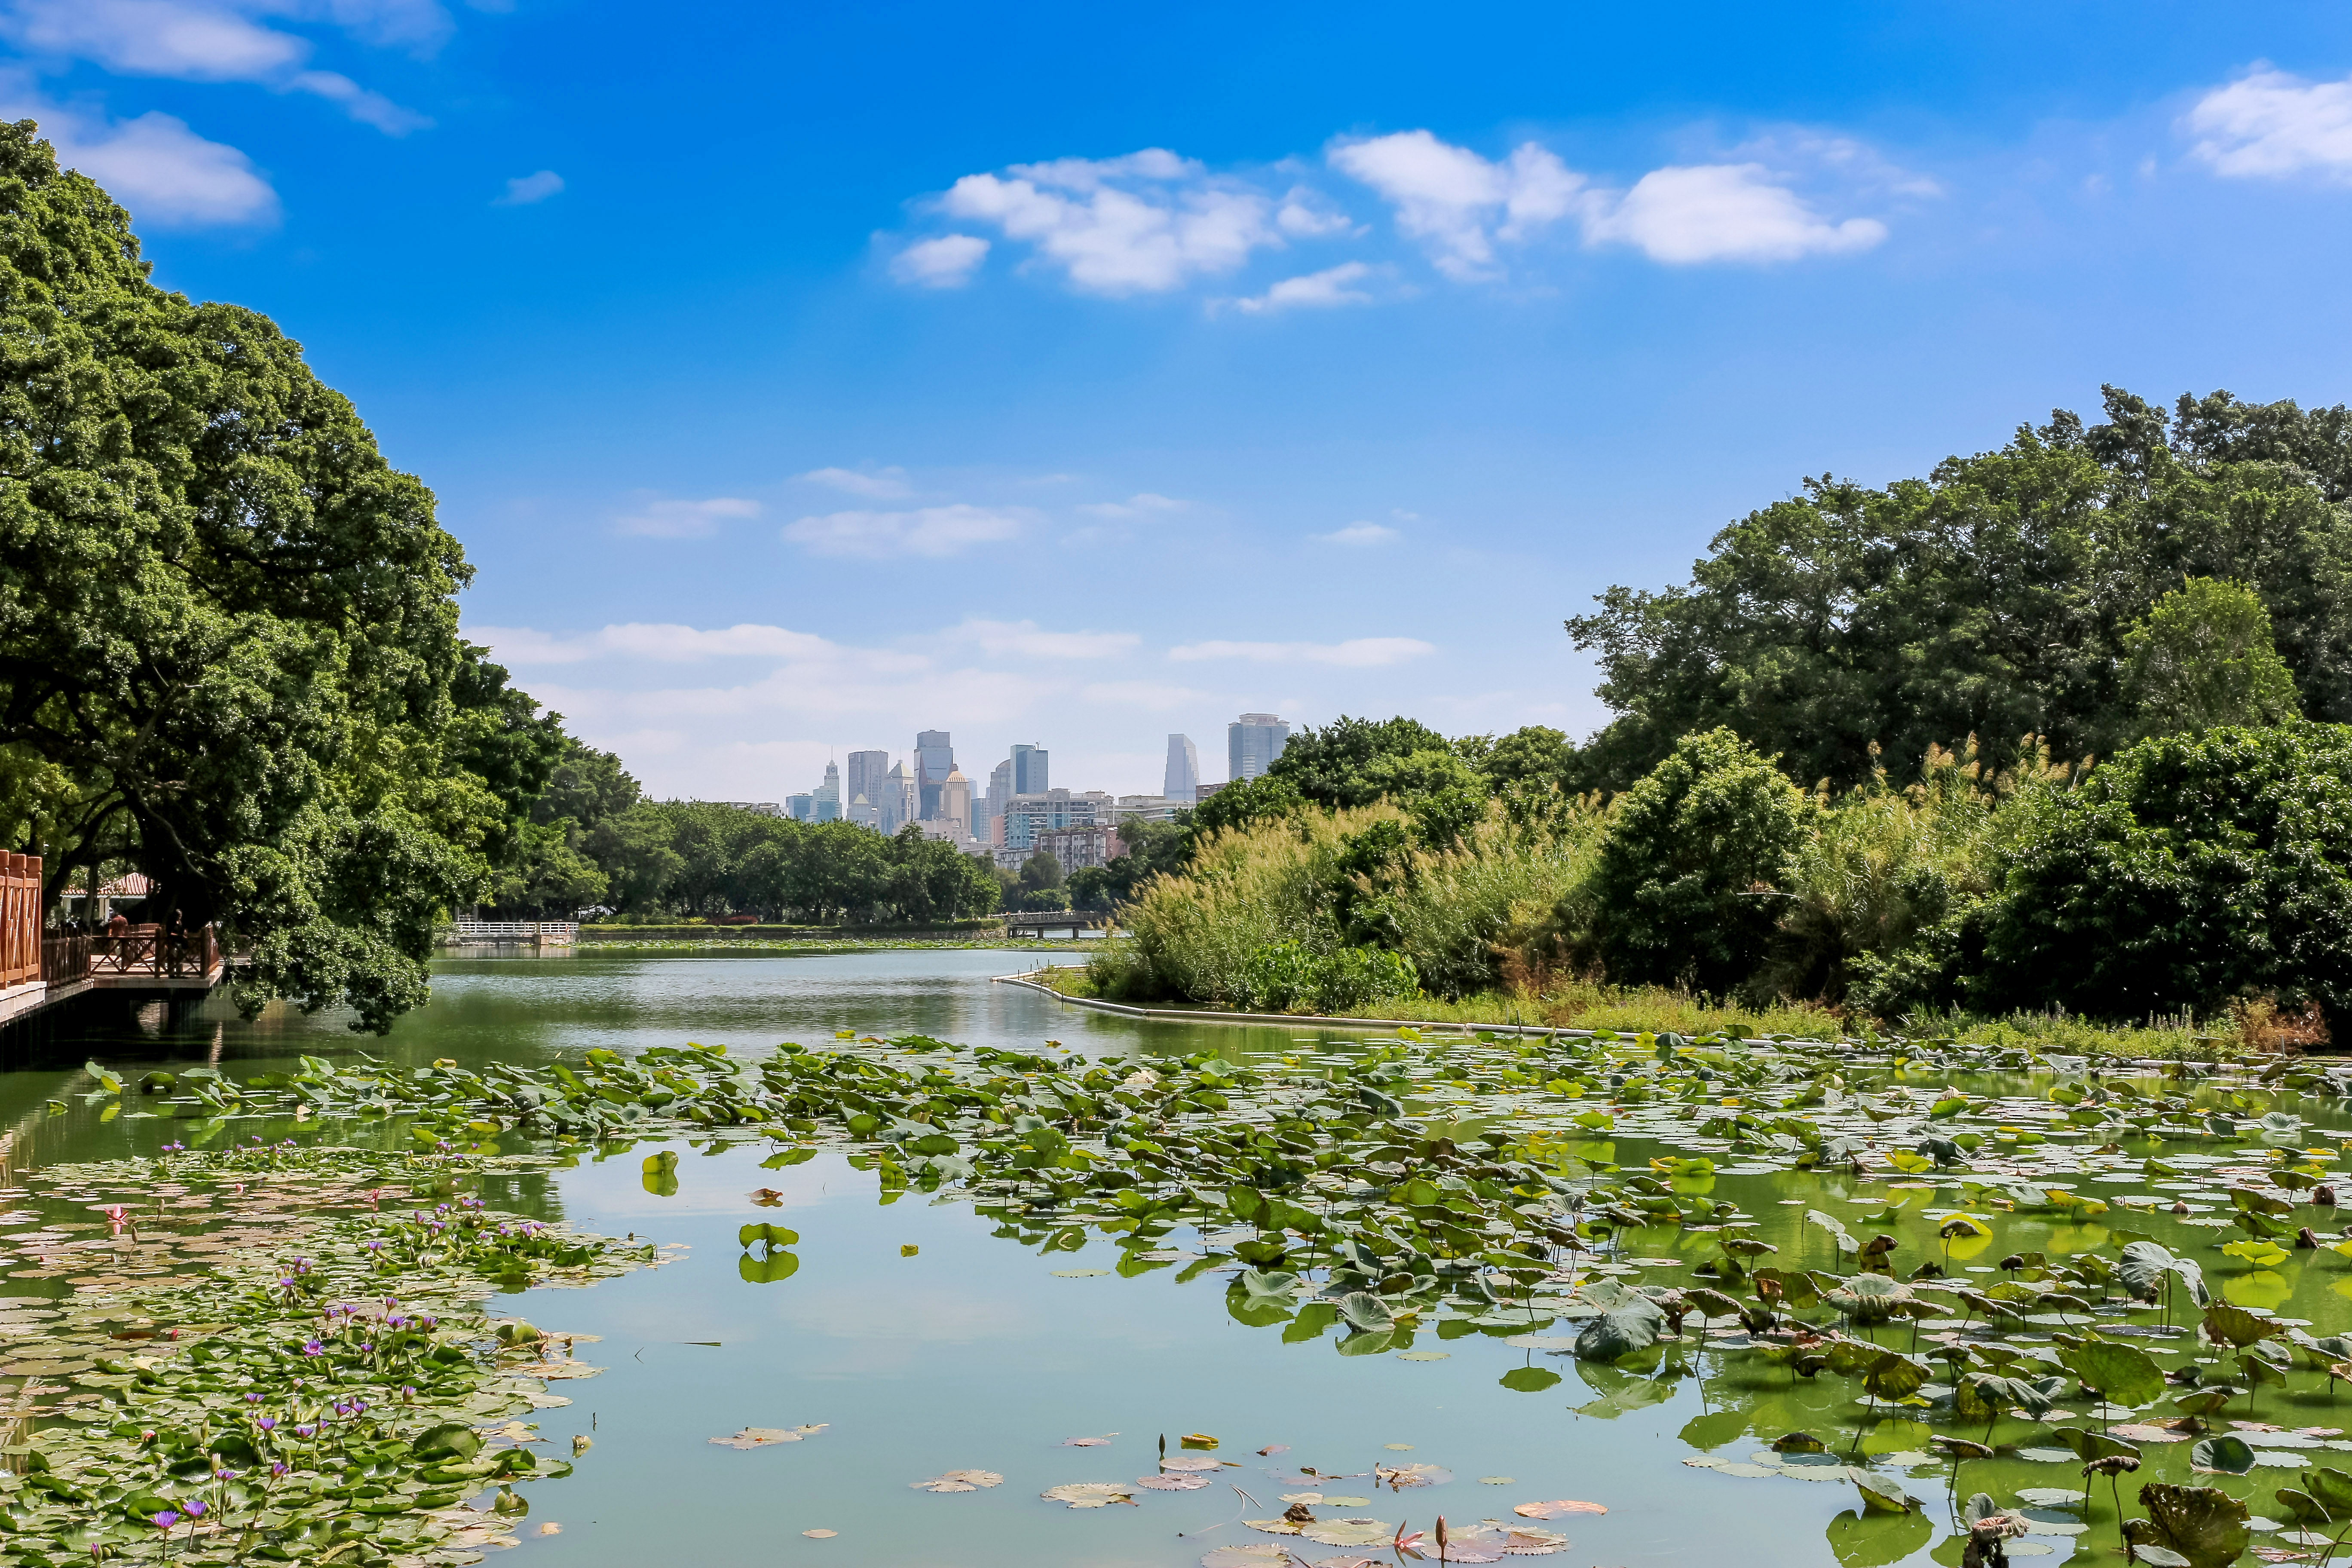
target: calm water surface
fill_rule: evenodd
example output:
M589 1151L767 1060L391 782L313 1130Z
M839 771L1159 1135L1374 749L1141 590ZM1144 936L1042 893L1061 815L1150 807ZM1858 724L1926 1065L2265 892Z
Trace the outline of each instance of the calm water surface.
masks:
M1435 1513L1471 1522L1533 1500L1589 1499L1611 1511L1552 1521L1574 1544L1553 1565L1958 1563L1941 1477L1914 1473L1926 1516L1863 1526L1852 1486L1710 1473L1681 1463L1702 1451L1737 1461L1791 1428L1850 1440L1863 1414L1847 1382L1801 1384L1757 1359L1696 1350L1651 1377L1591 1367L1478 1332L1419 1338L1442 1361L1336 1355L1335 1334L1295 1343L1227 1316L1223 1276L1055 1277L1118 1260L1111 1246L1039 1256L953 1199L909 1192L880 1205L874 1179L832 1152L783 1171L761 1168L761 1151L682 1143L674 1196L646 1191L637 1150L525 1182L503 1200L595 1230L688 1245L683 1261L583 1290L533 1291L510 1305L542 1328L603 1336L579 1352L606 1373L553 1387L575 1401L540 1418L556 1455L579 1433L594 1440L572 1478L529 1487L533 1520L563 1527L495 1561L562 1568L673 1562L924 1568L1182 1568L1213 1547L1272 1542L1227 1521L1282 1511L1272 1464L1349 1473L1406 1458L1450 1468L1451 1485L1377 1497L1364 1479L1322 1489L1372 1502L1315 1510L1428 1526ZM559 957L458 960L436 965L434 1001L381 1041L350 1036L336 1019L272 1014L247 1025L220 1007L104 1042L118 1067L209 1059L243 1075L299 1054L367 1048L403 1061L543 1060L556 1053L703 1041L758 1054L788 1038L824 1044L837 1027L1029 1048L1048 1038L1097 1054L1287 1048L1291 1032L1138 1024L1087 1013L986 977L1035 963L1032 956L961 951L816 956L588 952ZM153 1149L172 1122L100 1113L76 1096L79 1064L0 1074L0 1105L20 1164ZM1811 1175L1712 1178L1712 1190L1760 1219L1787 1262L1831 1267L1827 1247L1800 1231L1790 1198L1904 1237L1903 1271L1934 1250L1933 1221L1864 1220L1892 1200L1916 1207L1956 1197ZM2233 1276L2202 1231L2157 1215L2126 1220L2200 1258L2231 1294L2338 1332L2352 1321L2352 1261L2326 1251ZM1127 1481L1152 1472L1158 1437L1214 1434L1234 1468L1209 1491L1139 1495L1140 1506L1071 1511L1036 1494L1066 1481ZM736 1227L758 1217L799 1230L799 1273L768 1286L738 1278ZM2109 1243L2104 1228L2004 1215L1998 1246L2073 1253ZM2103 1488L2086 1536L2038 1535L2011 1545L2012 1556L2119 1558ZM2068 1486L2074 1465L2005 1459L1969 1467L1963 1490ZM2350 1406L2306 1390L2263 1390L2265 1415L2290 1425L2349 1425ZM740 1426L826 1426L812 1439L745 1453L709 1444ZM1929 1428L1885 1416L1862 1437L1866 1456L1924 1447ZM1002 1472L994 1489L932 1496L908 1484L952 1468ZM2264 1468L2227 1484L2263 1511L2293 1471ZM1708 1256L1713 1237L1652 1229L1636 1250ZM2186 1481L2186 1444L2151 1453L2147 1475ZM1559 1381L1518 1393L1498 1380L1532 1365ZM1309 1563L1359 1553L1293 1541ZM2031 1426L2004 1419L1999 1441L2032 1446ZM746 1193L765 1185L782 1192L782 1208L753 1207ZM2352 1468L2352 1453L2315 1452L2310 1458Z

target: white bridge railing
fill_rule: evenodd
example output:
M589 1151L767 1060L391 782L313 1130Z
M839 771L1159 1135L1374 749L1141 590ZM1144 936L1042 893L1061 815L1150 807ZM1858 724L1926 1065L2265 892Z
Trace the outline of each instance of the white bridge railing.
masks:
M459 920L449 928L454 942L460 944L488 944L533 941L545 945L573 945L577 941L578 922L570 921L488 921Z

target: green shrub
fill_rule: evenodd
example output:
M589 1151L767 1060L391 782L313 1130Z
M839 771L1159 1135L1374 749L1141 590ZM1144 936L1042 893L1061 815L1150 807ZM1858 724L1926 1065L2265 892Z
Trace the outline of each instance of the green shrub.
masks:
M1611 980L1619 984L1682 983L1717 993L1733 990L1756 969L1772 932L1790 866L1817 812L1811 799L1727 727L1684 737L1671 753L1617 802L1597 858L1590 889L1594 938Z
M2217 1015L2233 996L2273 993L2284 1003L2316 1002L2333 1019L2352 998L2352 727L2299 722L2271 729L2229 727L2143 741L2093 772L2080 789L2035 798L2012 850L2000 893L1977 910L1958 957L1970 1005L1995 1008L2057 1006L2093 1016L2135 1018L2189 1008ZM1980 959L1965 950L1980 941Z
M1244 963L1236 1001L1245 1011L1339 1013L1392 997L1417 996L1420 986L1411 960L1385 950L1347 947L1320 954L1293 941L1262 946Z

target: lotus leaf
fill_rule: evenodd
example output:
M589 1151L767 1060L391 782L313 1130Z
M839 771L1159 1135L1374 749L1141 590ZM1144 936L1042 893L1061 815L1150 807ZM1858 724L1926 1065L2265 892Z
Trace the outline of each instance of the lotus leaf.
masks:
M2247 1505L2218 1489L2151 1483L2141 1488L2138 1500L2147 1508L2159 1544L2181 1554L2193 1568L2216 1568L2235 1562L2250 1542Z

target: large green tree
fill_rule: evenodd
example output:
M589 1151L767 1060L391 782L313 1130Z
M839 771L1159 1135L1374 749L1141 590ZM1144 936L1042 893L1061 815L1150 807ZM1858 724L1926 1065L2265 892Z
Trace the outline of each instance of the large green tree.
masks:
M2241 403L2225 393L2181 400L2172 415L2109 387L2104 423L2090 426L2064 411L1997 451L1945 460L1929 477L1875 489L1825 477L1724 529L1685 584L1656 592L1612 587L1594 612L1567 623L1577 645L1600 656L1602 696L1620 716L1584 750L1582 782L1622 788L1691 731L1727 725L1804 779L1857 784L1870 777L1874 742L1898 773L1974 733L1997 752L2036 732L2065 757L2107 752L2133 737L2139 715L2125 679L2125 634L2187 575L2242 582L2259 598L2309 718L2352 720L2352 415Z
M160 905L192 921L221 920L251 952L238 991L248 1006L279 994L312 1008L343 1001L376 1029L423 998L429 930L437 915L485 890L489 861L539 781L513 749L503 684L457 637L455 595L469 571L420 481L392 468L348 401L317 379L294 343L266 317L232 305L196 302L152 285L126 214L87 177L62 171L30 121L0 128L0 753L18 845L44 854L53 893L95 856L121 853L157 879Z

